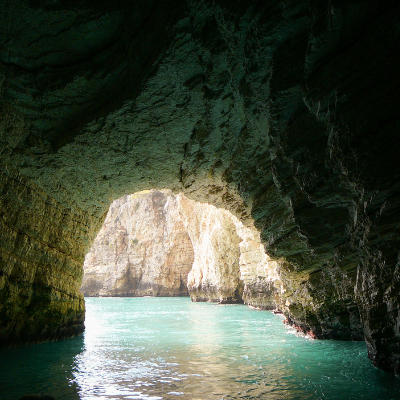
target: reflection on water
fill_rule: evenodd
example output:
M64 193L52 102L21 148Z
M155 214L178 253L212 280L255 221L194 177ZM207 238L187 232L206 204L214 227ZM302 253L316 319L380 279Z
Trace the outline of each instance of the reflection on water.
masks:
M372 367L366 356L364 343L317 341L297 336L283 324L280 317L268 312L252 310L244 306L219 306L214 304L192 303L186 298L161 299L157 298L89 298L87 304L86 331L84 337L6 351L0 354L1 399L13 400L28 392L49 393L60 399L179 399L183 400L230 399L384 399L400 399L400 384L396 379ZM22 390L15 389L22 384Z

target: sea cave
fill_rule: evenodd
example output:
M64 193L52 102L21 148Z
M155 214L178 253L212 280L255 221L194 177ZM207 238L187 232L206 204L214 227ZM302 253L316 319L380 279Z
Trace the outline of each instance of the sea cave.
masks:
M17 0L0 2L0 171L0 342L1 350L74 337L84 332L85 306L81 288L85 258L114 200L145 190L161 191L166 188L188 199L229 211L245 228L254 227L271 262L276 262L279 286L257 285L259 308L271 308L271 294L290 325L318 339L364 340L372 365L394 376L400 376L400 180L399 97L400 5L394 0L373 1L177 0L166 2L152 0L131 2L124 0ZM235 302L239 292L249 294L245 303L255 301L250 286L228 291L197 287L192 296L199 301ZM185 286L177 285L175 295ZM156 290L150 284L143 290Z

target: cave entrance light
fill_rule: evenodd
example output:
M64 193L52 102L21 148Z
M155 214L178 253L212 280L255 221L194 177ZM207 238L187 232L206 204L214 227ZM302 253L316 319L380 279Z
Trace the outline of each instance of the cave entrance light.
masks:
M86 297L139 297L146 296L163 297L190 296L193 301L204 301L222 303L245 303L256 308L267 309L276 309L281 287L277 271L278 263L270 259L265 252L256 229L247 227L228 211L209 204L196 202L181 194L176 195L167 189L160 190L152 189L125 196L113 202L110 207L106 219L85 259L84 268L84 276L81 290Z

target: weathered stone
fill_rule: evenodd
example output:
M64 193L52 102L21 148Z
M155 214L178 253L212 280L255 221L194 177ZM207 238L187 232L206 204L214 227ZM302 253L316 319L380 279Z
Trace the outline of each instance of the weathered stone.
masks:
M82 269L83 257L89 246L88 240L95 235L98 227L97 222L89 214L68 209L55 201L38 187L19 174L10 167L3 164L0 179L0 200L1 204L0 233L0 338L0 347L68 337L84 332L84 300L79 288L83 273Z
M233 215L229 212L209 204L202 204L191 200L179 193L178 200L180 214L194 246L195 256L193 266L188 278L188 287L190 295L194 301L210 301L222 303L230 303L243 302L251 306L264 309L275 309L279 303L279 295L282 289L277 270L279 263L271 260L265 253L264 248L260 241L260 235L254 228L246 227Z
M113 202L102 227L85 259L84 267L84 277L81 289L85 296L188 296L187 283L187 276L193 265L193 247L189 237L179 217L176 197L168 190L152 190L132 195L126 196Z
M180 214L194 247L194 260L192 268L188 276L188 288L192 301L208 301L222 303L233 303L242 302L243 282L240 278L240 269L239 264L240 252L239 245L240 239L237 233L232 214L225 210L218 209L212 205L195 202L180 194L178 200Z
M222 303L243 302L254 307L266 309L275 309L279 301L280 284L277 269L278 263L270 260L261 244L259 233L253 228L246 227L228 211L220 209L208 204L203 204L187 199L182 193L176 198L170 190L151 190L124 197L113 202L102 227L85 259L83 283L81 289L85 296L169 296L188 295L188 288L193 301L213 301ZM196 245L193 249L191 238Z
M68 256L80 263L112 200L148 188L168 188L233 212L246 225L252 218L270 257L283 262L279 272L286 289L283 309L291 322L322 336L358 337L361 325L368 344L369 356L376 365L400 375L399 284L400 215L399 108L400 77L398 56L400 49L398 22L399 4L393 0L371 1L311 1L211 0L159 2L28 1L19 0L0 3L0 139L3 176L11 177L13 184L4 184L4 225L1 242L2 306L1 343L9 343L18 337L27 342L38 339L37 327L49 320L46 337L56 336L58 327L74 324L83 306L71 306L79 296L79 276ZM63 320L53 299L46 303L47 314L36 312L34 303L25 302L26 293L54 292L64 294L73 311ZM49 267L42 269L39 288L33 284L33 271L44 263ZM30 197L31 187L42 196ZM43 257L34 253L40 247Z
M270 258L265 252L264 247L261 243L259 232L253 227L245 227L236 217L232 216L236 227L237 233L241 240L239 244L240 256L239 262L241 279L244 283L243 298L244 303L250 306L261 309L270 310L275 310L281 304L280 297L284 289L279 277L278 270L281 263L270 259Z

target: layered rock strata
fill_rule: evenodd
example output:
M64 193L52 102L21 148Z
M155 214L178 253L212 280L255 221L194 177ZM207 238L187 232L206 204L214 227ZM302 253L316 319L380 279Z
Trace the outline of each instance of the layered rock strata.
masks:
M0 347L72 337L84 331L84 300L79 288L83 274L82 267L83 255L89 248L88 239L96 234L98 224L89 214L66 208L49 196L44 191L11 168L3 164L0 176L0 202L1 206L0 231L0 338Z
M178 206L175 196L168 190L152 190L133 195L129 195L115 201L111 205L103 225L85 259L84 268L84 277L81 290L85 296L188 296L187 283L187 277L192 267L193 261L193 247L189 237L178 215Z
M400 276L399 272L400 226L399 102L400 80L398 72L400 44L398 24L399 4L395 1L310 1L211 0L114 2L116 1L20 1L1 2L0 65L0 151L2 174L23 183L5 185L1 275L2 322L0 343L10 343L17 337L27 342L56 335L61 326L73 325L82 316L83 306L78 306L80 274L71 266L81 262L110 204L116 198L145 189L167 187L232 211L242 221L253 219L269 256L285 262L279 270L286 289L283 310L291 322L322 337L359 338L361 328L374 365L400 374ZM46 295L46 312L31 302L29 293L56 293L63 299ZM45 201L27 196L32 187L54 206L43 215ZM40 269L44 275L35 286L31 272ZM13 256L18 255L20 271L12 275ZM43 251L39 257L25 257L39 246ZM47 335L38 335L38 322L47 329ZM58 226L59 232L43 239ZM60 313L60 304L66 305L65 312Z

